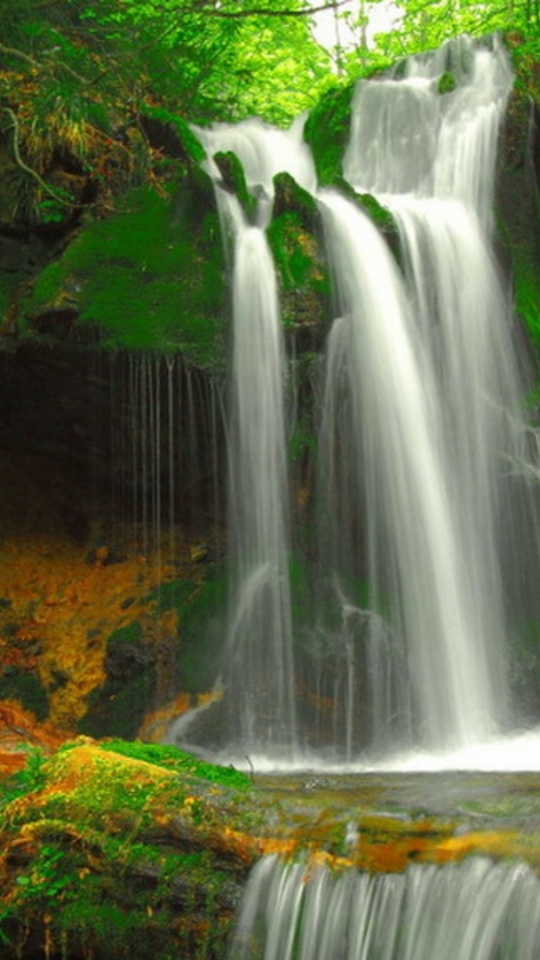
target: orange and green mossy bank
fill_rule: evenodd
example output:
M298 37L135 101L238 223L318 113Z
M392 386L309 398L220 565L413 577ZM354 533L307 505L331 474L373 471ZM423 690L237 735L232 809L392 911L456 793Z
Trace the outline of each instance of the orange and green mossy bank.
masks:
M386 873L406 870L412 863L448 864L477 853L501 860L525 860L540 873L540 784L535 776L523 774L454 774L450 791L442 773L437 789L419 774L373 774L339 777L326 776L264 777L206 763L171 746L80 737L66 742L50 724L40 724L14 704L4 704L0 717L2 727L0 833L0 932L3 958L51 958L157 958L223 958L248 871L260 857L270 853L305 863L305 883L323 864L337 875L350 869Z

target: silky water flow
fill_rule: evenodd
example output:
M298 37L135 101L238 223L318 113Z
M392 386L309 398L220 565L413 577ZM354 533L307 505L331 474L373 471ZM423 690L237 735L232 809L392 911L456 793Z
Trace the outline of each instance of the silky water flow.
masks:
M443 97L436 88L443 68L440 56L409 61L404 77L360 84L354 99L351 137L344 164L345 175L359 193L373 192L397 219L404 276L368 218L352 202L331 193L320 198L341 315L329 338L323 438L330 502L362 493L355 506L365 519L364 542L345 548L348 533L335 524L333 557L336 571L358 563L370 587L369 605L387 617L392 635L385 664L371 671L372 745L387 750L399 732L414 745L436 750L457 748L485 740L501 730L509 715L504 659L505 621L498 549L499 484L506 456L516 447L512 428L518 417L519 394L509 327L509 308L490 249L490 222L497 137L511 80L502 49L474 49L465 43L454 48L452 67L458 79L457 91ZM370 645L369 625L362 637Z
M525 453L519 401L523 393L512 340L509 301L492 250L492 216L497 140L512 79L506 54L496 40L482 47L462 38L431 55L410 59L401 74L358 84L353 100L350 139L343 172L358 193L371 193L394 215L400 248L393 251L358 204L333 190L318 190L312 159L302 137L303 117L284 132L256 120L197 130L207 153L207 168L213 177L231 275L233 319L228 408L229 613L219 686L226 691L218 723L206 727L199 741L241 764L247 755L258 768L322 766L353 769L401 766L405 754L424 764L477 765L479 743L487 750L516 725L506 656L513 615L526 607L527 551L539 548L530 488L515 472ZM272 218L273 176L284 169L316 198L321 214L328 261L333 280L335 318L327 339L321 390L317 493L318 556L314 599L301 627L303 660L311 658L309 681L319 701L334 703L315 720L295 702L298 683L289 568L292 541L288 468L287 365L275 270L265 231ZM213 156L233 150L240 159L257 206L250 218L224 184ZM173 739L198 743L196 728L186 716L173 729ZM439 93L439 78L451 69L457 85L451 93Z
M326 868L307 869L304 863L282 864L275 855L261 859L250 875L227 960L436 960L537 960L540 948L540 882L532 869L522 864L497 864L480 857L444 867L412 865L404 874L372 875L351 870L336 875Z
M228 449L228 536L230 557L229 600L223 673L217 683L226 687L224 718L228 751L242 755L273 750L295 758L298 744L294 682L293 643L289 575L290 531L285 398L286 360L275 269L265 232L272 214L274 175L286 167L304 187L314 189L315 179L311 156L302 141L302 122L297 123L287 132L277 130L256 119L233 126L222 124L197 131L208 155L207 168L215 182L217 202L232 276L232 343L229 386ZM236 198L224 188L214 154L233 150L242 162L248 187L258 196L252 223ZM174 732L182 734L182 720Z

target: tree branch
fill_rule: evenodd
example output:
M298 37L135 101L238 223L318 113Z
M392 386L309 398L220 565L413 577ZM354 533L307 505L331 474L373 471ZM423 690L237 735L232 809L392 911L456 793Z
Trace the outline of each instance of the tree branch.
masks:
M16 163L22 170L34 178L43 190L48 194L58 203L64 206L76 209L81 205L69 201L58 194L45 182L39 174L25 163L20 155L19 140L19 127L17 118L13 110L7 107L3 107L4 112L8 115L11 121L11 129L13 129L13 152Z
M6 46L0 42L0 52L13 57L20 59L34 67L40 68L41 64L26 54L14 48L11 48Z
M178 12L182 14L197 13L224 19L233 19L244 18L254 16L277 17L306 17L327 10L334 10L345 5L348 0L331 0L315 7L305 7L299 10L272 10L265 8L253 8L235 11L229 11L214 7L207 7L207 0L203 0L200 4L195 4L190 8Z
M36 60L18 49L7 47L0 42L0 52L19 59L38 69L43 69L45 64ZM61 60L54 60L53 65L58 67L67 72L80 82L86 84L88 81Z

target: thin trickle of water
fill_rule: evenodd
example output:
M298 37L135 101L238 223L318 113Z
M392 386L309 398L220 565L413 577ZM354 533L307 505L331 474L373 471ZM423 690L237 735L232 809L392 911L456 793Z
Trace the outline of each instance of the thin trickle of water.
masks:
M442 867L413 865L403 874L368 874L350 870L336 876L325 868L307 870L299 864L283 864L275 856L261 859L250 875L227 960L373 960L495 960L537 960L540 949L540 884L532 869L522 864L494 863L486 858L473 858L460 864Z

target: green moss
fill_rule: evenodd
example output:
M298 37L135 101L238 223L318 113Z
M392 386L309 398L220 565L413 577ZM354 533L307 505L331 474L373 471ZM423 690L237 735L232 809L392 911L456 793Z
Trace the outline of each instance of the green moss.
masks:
M107 640L104 662L106 677L102 685L93 690L88 699L87 712L77 726L80 732L97 738L114 734L128 738L136 736L149 706L153 704L156 685L156 668L154 652L150 646L144 642L143 632L139 623L135 621L111 634Z
M342 172L342 159L349 138L351 103L355 85L351 83L345 86L332 89L323 96L317 105L310 113L304 129L304 137L312 151L320 186L333 185Z
M257 208L257 199L249 193L246 182L243 167L237 156L233 151L216 153L213 158L222 176L224 187L235 195L238 199L243 209L248 221L253 221Z
M393 216L389 210L381 204L372 194L364 193L360 194L356 192L350 183L340 176L336 181L336 187L350 199L361 207L379 229L387 233L397 234L396 224Z
M323 322L324 318L324 305L328 291L328 275L318 239L314 233L305 228L300 215L295 211L286 211L273 220L268 230L268 238L278 274L282 297L281 305L283 322L290 327L307 323Z
M513 265L516 310L525 322L529 334L537 349L540 349L540 268L533 260L531 253L525 249L514 250Z
M288 172L282 172L274 176L273 180L275 195L273 210L274 219L278 219L282 214L294 212L302 226L311 233L319 228L320 220L318 205L314 197L297 183L295 179Z
M203 146L184 119L162 107L152 107L148 105L143 105L142 111L144 116L161 124L165 127L170 126L173 130L184 152L187 159L197 164L202 162L205 158L205 152Z
M225 292L222 248L218 217L213 205L211 188L204 183L202 171L198 172L173 189L170 185L162 195L145 187L130 192L120 201L118 210L107 220L93 222L69 245L60 259L42 271L25 306L27 321L68 300L79 309L79 322L99 327L103 346L139 350L182 351L195 365L212 370L221 369L224 363L224 318Z
M161 614L166 611L172 609L176 609L182 620L186 604L196 588L195 584L192 580L176 579L160 585L150 592L145 598L145 603L154 605L155 614Z
M227 576L223 573L217 570L213 576L203 582L196 595L187 606L176 607L179 613L180 633L178 663L178 687L189 694L211 689L215 681L215 665L221 653L223 633L226 616L227 588Z
M208 763L180 750L176 746L144 743L140 741L109 740L101 745L103 750L140 760L168 769L173 769L180 774L192 776L235 789L244 790L252 786L248 776L232 767L223 767Z
M444 95L453 92L456 88L457 85L455 77L453 73L449 71L445 71L439 79L437 86L437 90L439 94Z

